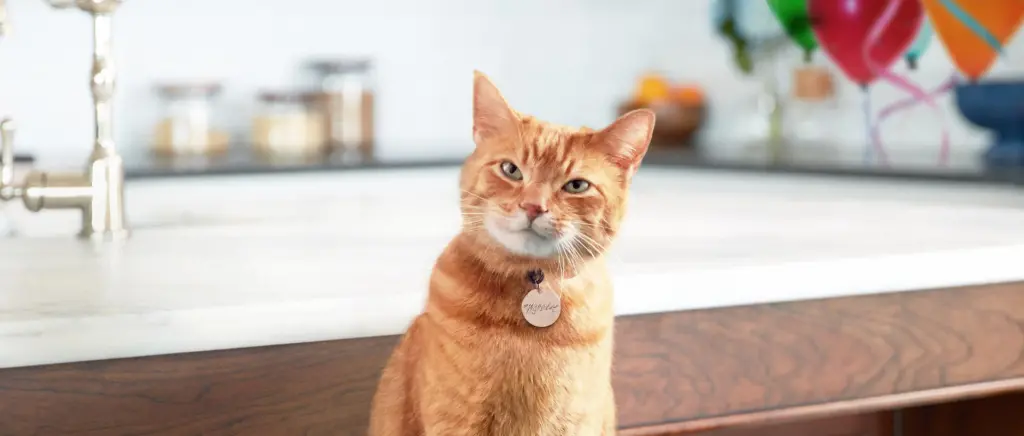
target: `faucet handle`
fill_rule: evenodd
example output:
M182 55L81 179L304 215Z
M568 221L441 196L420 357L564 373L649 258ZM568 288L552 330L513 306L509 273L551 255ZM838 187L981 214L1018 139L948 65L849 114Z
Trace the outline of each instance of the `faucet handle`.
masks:
M0 36L7 36L10 31L10 26L8 20L6 2L5 0L0 0Z
M114 12L122 4L124 0L43 0L50 6L55 9L67 9L73 7L77 7L77 9L94 14L109 14Z
M0 123L0 201L8 201L21 195L22 191L21 187L14 184L15 159L14 155L13 144L15 128L14 121L8 117L4 117Z
M75 5L75 0L44 0L48 5L55 9L65 9Z

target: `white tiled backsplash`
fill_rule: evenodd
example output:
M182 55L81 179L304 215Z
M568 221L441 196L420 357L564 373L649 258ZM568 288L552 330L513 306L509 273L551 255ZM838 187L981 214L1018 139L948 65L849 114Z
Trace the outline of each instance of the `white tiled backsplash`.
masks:
M296 86L301 64L312 55L369 54L376 62L379 152L385 157L469 151L471 72L475 67L490 75L517 108L560 123L602 125L613 119L615 106L630 93L638 75L654 67L677 79L697 81L707 88L711 112L704 138L713 146L728 146L736 138L735 117L744 111L759 83L740 75L732 66L728 47L711 29L708 0L375 0L129 0L115 16L117 57L120 63L120 83L117 101L117 136L124 148L146 147L160 107L151 87L157 80L193 78L221 78L227 88L221 99L222 118L239 140L244 141L258 88ZM51 10L42 0L7 0L14 34L0 41L0 114L10 114L19 120L18 146L48 156L86 155L90 143L92 119L88 86L90 23L84 12ZM930 111L921 108L892 119L883 130L888 148L904 150L935 150L939 140L937 122ZM844 78L836 137L846 146L859 148L865 142L860 92ZM936 40L910 78L928 89L945 80L953 69L941 45ZM967 125L946 97L943 101L955 149L974 151L987 141L985 134ZM1019 34L989 77L1024 75L1024 39ZM881 83L871 91L875 104L884 104L905 95Z

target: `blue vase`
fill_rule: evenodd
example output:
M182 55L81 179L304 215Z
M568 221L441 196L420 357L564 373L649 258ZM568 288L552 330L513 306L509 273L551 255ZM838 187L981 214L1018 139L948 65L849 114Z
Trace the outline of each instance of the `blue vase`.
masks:
M1001 79L975 83L962 83L955 86L955 100L960 113L972 124L993 131L994 141L985 152L984 158L987 165L991 167L1024 167L1024 80Z

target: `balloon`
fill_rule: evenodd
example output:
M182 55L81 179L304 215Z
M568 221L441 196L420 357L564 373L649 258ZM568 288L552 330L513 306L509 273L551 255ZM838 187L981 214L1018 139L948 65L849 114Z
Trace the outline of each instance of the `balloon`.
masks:
M755 45L773 41L785 35L785 31L773 15L772 11L765 2L745 0L717 0L712 5L711 11L714 27L720 27L723 22L729 18L734 19L736 30L740 37Z
M759 1L743 0L715 0L711 6L711 19L714 27L731 43L734 53L734 59L740 69L746 73L753 72L753 63L750 52L762 49L785 36L785 31L776 20L767 4Z
M969 80L976 81L990 69L1004 44L1009 40L1021 25L1024 14L1024 3L1020 0L921 0L939 38L959 71Z
M739 70L745 74L751 74L753 71L753 63L748 49L746 40L739 31L735 18L737 6L736 0L717 0L712 3L711 12L711 18L713 26L729 43L732 49L734 62Z
M905 59L908 65L911 69L916 69L918 59L922 56L929 46L934 34L929 20L924 19L916 38L904 56Z
M849 78L863 87L871 83L879 73L878 69L887 69L904 54L918 33L924 15L919 0L810 0L809 13L812 18L814 32L821 47ZM891 3L895 2L895 14L878 29L880 33L875 43L868 46L868 37Z
M803 49L805 61L810 61L811 57L818 46L809 18L807 0L767 0L768 5L779 22L793 41Z

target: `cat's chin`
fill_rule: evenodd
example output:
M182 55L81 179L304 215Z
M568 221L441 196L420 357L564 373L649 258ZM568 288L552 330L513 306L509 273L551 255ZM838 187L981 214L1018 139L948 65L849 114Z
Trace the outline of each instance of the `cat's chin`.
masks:
M488 234L499 244L511 253L517 255L544 259L553 258L558 254L560 238L541 235L530 229L516 230L508 230L500 228L496 225L485 225Z

